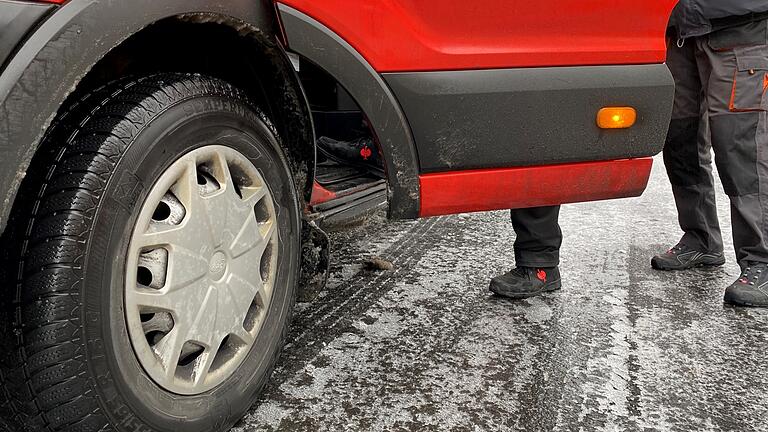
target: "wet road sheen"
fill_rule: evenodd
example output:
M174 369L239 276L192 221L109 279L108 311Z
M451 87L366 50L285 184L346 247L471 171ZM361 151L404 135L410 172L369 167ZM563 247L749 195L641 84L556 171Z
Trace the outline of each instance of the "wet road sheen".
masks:
M453 216L393 224L377 217L368 225L333 234L335 249L331 280L319 299L298 306L288 346L263 397L232 431L406 431L439 430L472 431L524 430L603 431L768 431L768 311L723 306L723 289L739 275L730 240L726 238L728 263L723 268L664 274L649 269L650 256L671 246L680 238L671 193L659 158L648 190L642 198L564 206L561 217L565 238L562 254L563 291L540 298L514 302L493 297L487 290L489 278L513 266L513 232L506 212ZM363 260L375 254L394 262L395 270L378 272L363 270ZM727 200L720 190L722 232L730 233Z

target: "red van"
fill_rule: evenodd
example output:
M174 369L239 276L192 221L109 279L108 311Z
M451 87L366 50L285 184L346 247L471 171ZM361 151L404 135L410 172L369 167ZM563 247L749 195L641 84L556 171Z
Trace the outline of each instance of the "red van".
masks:
M644 191L654 155L661 151L671 112L674 83L666 66L664 34L675 0L636 2L561 0L546 2L507 0L218 0L0 0L0 229L2 233L2 361L0 369L2 422L15 431L225 431L246 411L269 376L283 345L297 292L322 274L327 245L317 223L340 223L357 214L387 205L390 218L399 219L635 196Z

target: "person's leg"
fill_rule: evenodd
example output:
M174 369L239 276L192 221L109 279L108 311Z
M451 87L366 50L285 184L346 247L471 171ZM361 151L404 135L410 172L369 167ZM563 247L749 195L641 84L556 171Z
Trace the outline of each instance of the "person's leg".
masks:
M665 165L677 207L679 224L684 234L678 245L666 253L653 258L652 267L663 270L678 270L704 265L720 265L724 263L722 238L716 208L714 182L712 173L709 129L702 102L703 90L695 53L695 44L691 42L679 47L673 38L669 40L667 64L673 75L676 86L672 118L663 153Z
M768 305L768 119L767 115L768 101L766 94L768 87L768 47L763 24L762 30L755 33L762 38L757 44L747 32L750 44L735 43L736 49L718 46L718 41L722 34L714 34L697 42L699 65L703 68L709 68L706 89L708 112L717 167L725 190L731 201L733 237L737 260L745 273L727 291L725 300L737 304Z
M559 263L559 252L562 242L562 234L559 224L559 206L553 206L511 210L511 221L516 234L516 238L514 246L516 266L521 267L557 267Z
M560 206L511 210L511 216L512 224L517 236L514 247L517 268L503 275L496 277L491 281L490 290L498 295L510 298L525 298L560 289L561 281L559 270L559 250L562 243L562 235L558 222Z

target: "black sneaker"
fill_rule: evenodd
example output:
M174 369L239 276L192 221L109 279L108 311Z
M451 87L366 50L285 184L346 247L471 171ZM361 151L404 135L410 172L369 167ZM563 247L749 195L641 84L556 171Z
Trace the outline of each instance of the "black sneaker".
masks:
M558 267L545 268L518 267L513 270L503 275L493 278L490 283L490 290L497 295L509 298L518 299L526 298L561 289L561 279Z
M317 148L325 157L341 164L349 165L371 169L378 171L384 171L383 163L373 139L369 137L363 137L350 141L342 141L323 136L317 140Z
M739 306L764 307L768 307L768 264L764 263L750 262L744 270L741 276L725 290L724 302Z
M725 262L725 258L723 252L715 253L704 253L691 248L681 243L679 243L664 254L654 256L651 261L652 268L658 270L684 270L697 267L716 266L722 266Z

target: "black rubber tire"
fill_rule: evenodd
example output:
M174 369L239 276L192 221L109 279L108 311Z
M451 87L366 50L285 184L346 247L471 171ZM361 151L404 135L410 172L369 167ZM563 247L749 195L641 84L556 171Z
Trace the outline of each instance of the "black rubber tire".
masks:
M293 178L271 122L241 92L223 81L194 74L164 74L115 82L81 99L55 121L30 169L4 240L5 264L3 309L8 321L3 336L2 393L0 403L6 421L21 431L218 431L228 429L248 409L266 381L283 346L293 308L299 272L301 220ZM236 372L222 384L199 396L181 396L163 390L143 371L132 350L123 312L124 258L136 216L152 184L168 166L184 153L211 142L236 148L253 162L268 184L277 209L280 234L276 288L265 323L250 353Z

